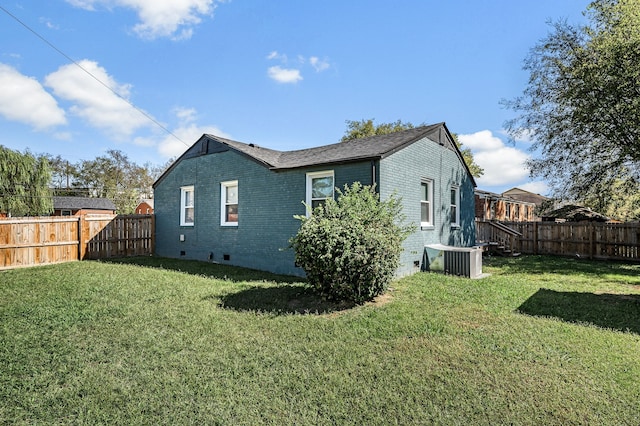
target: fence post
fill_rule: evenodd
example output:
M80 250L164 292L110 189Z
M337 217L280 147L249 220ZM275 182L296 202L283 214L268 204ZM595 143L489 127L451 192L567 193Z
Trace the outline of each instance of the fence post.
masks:
M595 227L593 222L589 222L589 259L593 259L595 256Z
M85 256L86 252L86 248L84 242L84 222L85 220L83 214L78 217L78 237L77 235L78 243L78 260L83 260Z
M538 254L538 222L536 221L537 222L533 222L533 227L532 236L533 242L532 240L533 250L533 254L536 255Z
M151 245L150 249L151 255L155 255L155 214L151 214L151 226L150 245Z

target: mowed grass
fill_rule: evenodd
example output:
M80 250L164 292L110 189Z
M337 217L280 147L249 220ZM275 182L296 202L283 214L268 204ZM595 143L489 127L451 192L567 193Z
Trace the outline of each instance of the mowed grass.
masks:
M587 424L640 425L640 265L533 256L513 259L485 259L484 270L492 275L479 281L422 273L396 281L387 296L364 306L335 305L317 298L298 279L204 263L156 258L123 259L119 262L81 262L0 272L0 424L51 424L368 424Z

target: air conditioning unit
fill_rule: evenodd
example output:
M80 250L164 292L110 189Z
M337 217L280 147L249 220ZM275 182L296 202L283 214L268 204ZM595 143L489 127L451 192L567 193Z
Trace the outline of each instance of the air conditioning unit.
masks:
M422 269L426 271L441 272L446 274L466 277L471 278L478 278L482 276L482 248L478 247L460 247L448 246L440 244L431 244L425 246L425 253L423 257L423 265Z

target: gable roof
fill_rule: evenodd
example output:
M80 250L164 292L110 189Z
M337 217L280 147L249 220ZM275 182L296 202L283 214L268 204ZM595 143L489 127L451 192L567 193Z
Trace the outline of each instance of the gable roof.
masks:
M483 190L475 189L474 191L474 195L481 199L491 199L507 201L513 203L517 203L525 205L535 205L535 203L528 201L515 198L511 196L506 193L501 194Z
M145 203L151 208L154 208L154 199L143 199L139 200L137 208L138 207L142 204Z
M420 140L427 138L455 152L466 169L475 187L476 183L444 122L431 125L418 127L384 135L379 135L326 145L307 149L288 151L280 151L263 148L252 143L248 144L223 138L213 135L205 134L180 157L176 160L154 184L154 188L170 170L182 159L233 149L268 168L275 171L322 165L338 164L351 162L382 159Z
M514 187L504 192L503 194L510 195L515 195L524 194L533 196L548 200L549 198L540 194L531 192L517 187Z
M54 196L53 200L54 210L60 210L62 209L77 210L85 209L90 210L117 210L114 204L111 200L104 198L75 197L71 196Z

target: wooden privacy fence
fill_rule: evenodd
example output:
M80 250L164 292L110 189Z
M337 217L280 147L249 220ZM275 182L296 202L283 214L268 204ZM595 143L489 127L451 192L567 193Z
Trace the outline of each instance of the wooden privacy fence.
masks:
M625 260L640 261L640 223L621 223L569 222L562 223L546 222L503 222L501 223L519 234L514 243L514 250L524 254L544 254L581 257L590 259ZM488 222L476 221L477 242L483 242L493 231L494 227Z
M146 255L154 254L154 215L125 215L111 216L104 216L42 217L0 219L0 270L13 268L65 262L77 260Z

